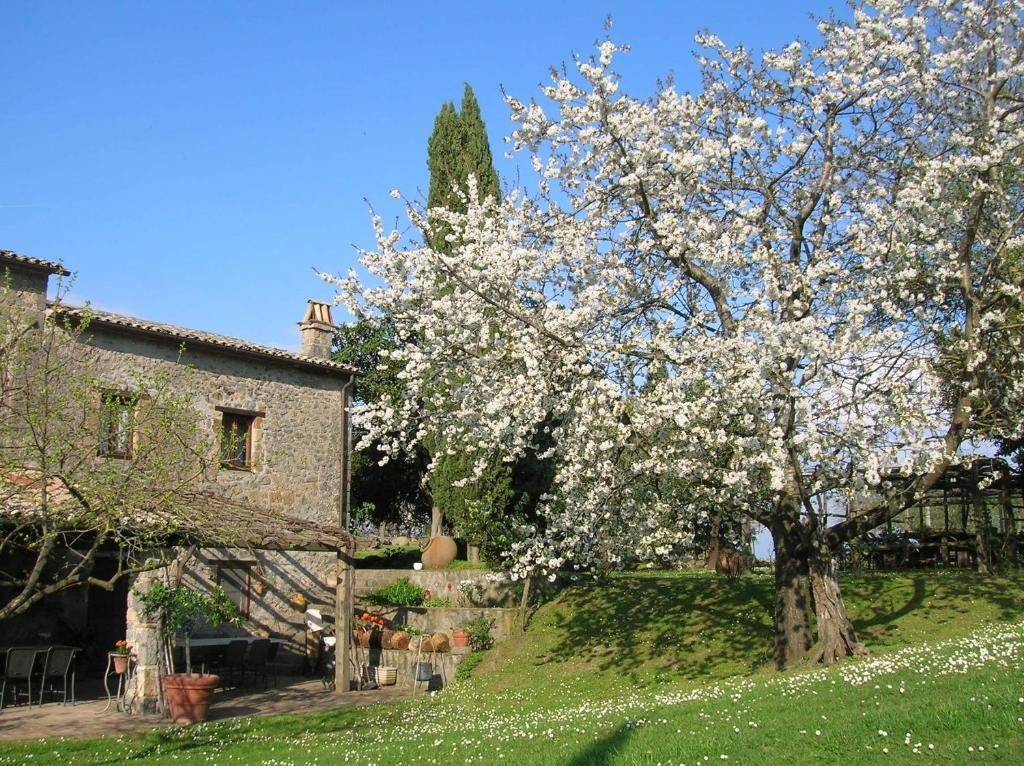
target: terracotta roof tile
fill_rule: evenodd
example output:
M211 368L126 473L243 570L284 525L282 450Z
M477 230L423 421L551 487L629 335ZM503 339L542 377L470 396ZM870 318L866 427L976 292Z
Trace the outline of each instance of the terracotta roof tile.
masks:
M259 357L267 360L357 375L357 370L351 366L328 360L320 359L281 349L204 331L190 329L136 318L95 309L91 307L79 307L60 304L51 304L51 310L73 318L88 318L92 325L106 326L134 333L161 337L185 343L186 347L191 343L245 355Z
M9 263L26 266L69 277L70 273L58 263L18 254L8 250L0 249L0 264Z

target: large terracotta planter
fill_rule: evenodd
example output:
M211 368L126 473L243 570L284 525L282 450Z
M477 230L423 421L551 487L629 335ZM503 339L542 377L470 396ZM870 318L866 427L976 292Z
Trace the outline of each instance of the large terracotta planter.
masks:
M470 635L469 631L458 629L453 631L452 636L454 647L461 648L465 648L469 646Z
M163 677L163 687L172 720L177 724L184 725L205 721L213 693L220 683L220 677L213 674L171 674Z
M443 569L457 557L457 546L454 538L447 536L431 537L422 551L421 558L423 564L426 569Z

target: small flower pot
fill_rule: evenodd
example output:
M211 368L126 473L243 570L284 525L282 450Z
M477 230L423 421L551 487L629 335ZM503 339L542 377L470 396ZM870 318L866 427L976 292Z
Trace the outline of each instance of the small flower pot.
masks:
M122 654L111 654L112 660L114 673L123 674L127 672L129 660L129 656Z
M215 690L220 685L220 677L212 674L171 674L163 677L163 687L171 718L176 724L183 725L204 721L207 716L209 706Z
M453 644L455 648L464 648L469 646L470 634L468 631L459 629L460 630L454 630L452 634Z

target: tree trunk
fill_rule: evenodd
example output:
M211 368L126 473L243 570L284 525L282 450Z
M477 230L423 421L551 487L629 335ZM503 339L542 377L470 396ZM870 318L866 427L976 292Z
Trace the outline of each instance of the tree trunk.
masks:
M818 541L811 548L809 571L817 623L817 641L809 657L810 662L830 665L843 658L867 655L867 650L858 638L854 626L849 618L839 586L833 553L825 542Z
M431 511L431 520L430 537L437 537L443 535L444 517L444 513L438 505L434 504L433 503Z
M811 632L808 614L809 600L807 549L804 538L804 529L798 520L778 520L772 526L771 531L773 538L775 554L775 662L779 669L790 668L801 662L811 645Z
M719 510L712 518L710 529L707 559L707 567L712 570L715 570L717 566L721 548L720 535L721 524L723 512Z
M523 587L523 591L520 602L517 620L518 624L517 629L520 634L525 633L525 626L532 580L532 576L528 575L525 579Z

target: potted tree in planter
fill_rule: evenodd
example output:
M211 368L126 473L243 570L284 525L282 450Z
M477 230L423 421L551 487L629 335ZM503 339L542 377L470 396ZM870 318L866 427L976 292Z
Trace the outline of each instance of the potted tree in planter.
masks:
M218 585L206 593L181 585L169 587L156 580L140 598L143 605L143 614L146 619L158 618L161 625L161 636L169 643L179 631L184 637L185 673L173 673L163 676L163 688L172 719L180 725L205 720L213 692L220 683L220 677L214 674L193 673L191 661L191 636L198 622L203 620L212 627L226 622L236 624L242 622L236 606Z

